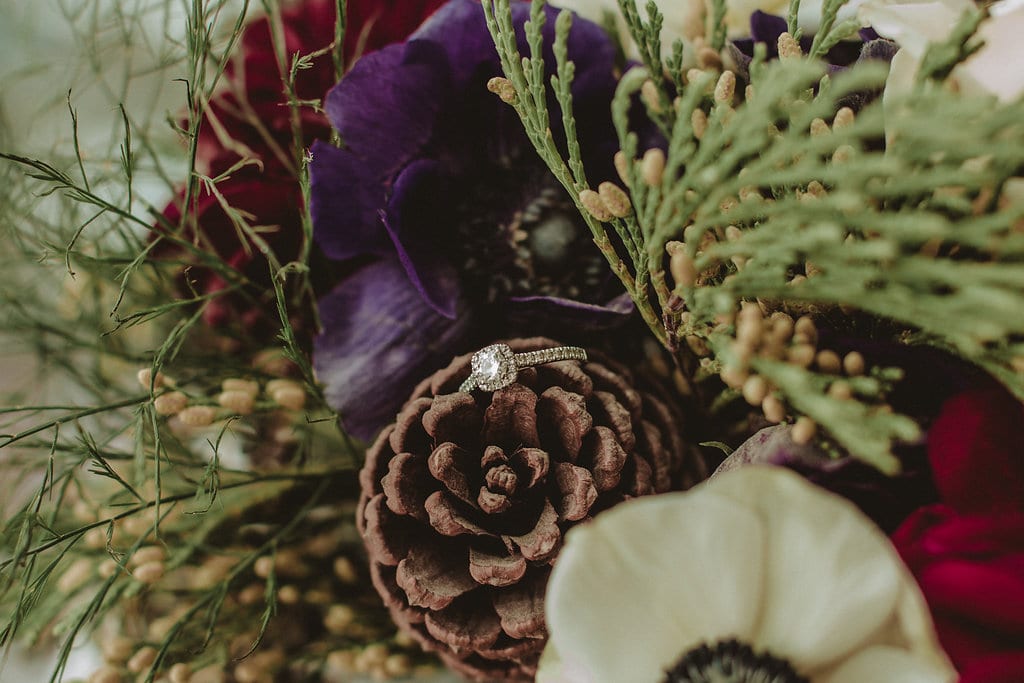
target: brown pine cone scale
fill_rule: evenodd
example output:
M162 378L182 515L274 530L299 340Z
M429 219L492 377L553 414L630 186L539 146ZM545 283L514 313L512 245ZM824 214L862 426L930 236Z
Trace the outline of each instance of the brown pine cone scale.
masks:
M681 488L703 473L678 433L682 422L669 404L652 393L636 390L630 371L594 352L588 362L562 361L520 370L516 383L494 392L458 392L459 384L469 375L469 355L455 359L450 366L421 383L394 423L384 430L369 451L360 477L362 492L357 520L368 550L373 580L397 624L455 669L476 680L531 680L546 637L543 608L544 592L550 570L568 528L627 498ZM561 346L552 340L536 338L508 342L516 353Z

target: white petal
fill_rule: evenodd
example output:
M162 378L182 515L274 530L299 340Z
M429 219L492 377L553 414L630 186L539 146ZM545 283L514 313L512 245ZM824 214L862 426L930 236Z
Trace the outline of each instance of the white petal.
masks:
M535 683L591 683L592 678L585 669L563 658L557 650L553 642L549 641L543 652L539 662L538 671L535 678Z
M590 674L592 683L656 683L663 679L665 670L696 645L729 637L749 638L761 599L761 573L764 543L761 525L756 516L705 488L687 493L654 496L624 503L571 530L553 570L545 602L551 644Z
M812 683L863 683L869 681L884 681L888 683L952 683L956 678L956 673L947 668L938 668L913 656L908 652L895 648L878 646L863 650L844 662L830 674L822 677L815 677Z
M903 0L896 2L889 0L869 0L860 7L858 15L862 22L872 27L879 35L896 41L902 49L908 51L918 58L922 57L929 44L947 39L956 24L964 12L974 6L969 0Z
M886 536L849 501L812 485L794 472L781 468L751 466L720 476L715 491L754 511L764 523L768 551L763 569L765 583L764 608L753 646L789 660L799 672L812 672L848 655L889 624L902 594L902 567Z
M971 85L976 86L972 91L995 94L1002 102L1014 101L1024 94L1024 70L1020 66L1024 61L1024 43L1020 40L1024 32L1024 7L1019 2L1015 5L1004 2L993 8L992 17L983 22L978 32L985 45L954 72L958 80L969 87L963 91L968 94L972 93Z

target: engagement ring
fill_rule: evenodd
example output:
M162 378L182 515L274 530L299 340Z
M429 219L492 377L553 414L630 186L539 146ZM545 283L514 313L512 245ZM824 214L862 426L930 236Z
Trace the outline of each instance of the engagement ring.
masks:
M583 348L567 346L519 353L514 353L510 347L505 344L495 344L486 347L473 354L471 361L471 373L460 387L460 391L469 392L476 388L488 391L494 391L506 387L514 382L520 369L537 365L566 360L587 361L587 355Z

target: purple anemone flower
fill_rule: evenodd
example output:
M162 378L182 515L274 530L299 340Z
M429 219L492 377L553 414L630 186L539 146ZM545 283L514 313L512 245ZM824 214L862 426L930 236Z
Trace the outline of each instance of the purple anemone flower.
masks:
M788 30L787 22L784 18L757 10L750 17L750 37L732 41L728 48L737 66L737 75L745 80L749 80L749 66L752 60L755 43L764 43L768 59L778 59L778 40L781 34ZM890 62L898 49L895 42L882 38L871 28L860 29L859 40L844 40L839 42L826 53L825 58L830 73L839 72L861 60L869 59ZM866 93L859 96L853 97L853 101L842 103L856 109L861 108L873 95ZM806 53L810 49L813 42L813 35L803 35L800 40L801 49Z
M331 260L364 263L319 302L323 331L314 344L314 364L330 404L339 411L350 434L368 439L392 417L418 381L456 354L495 337L548 333L568 342L585 334L619 325L630 316L633 306L611 273L566 194L531 147L514 110L485 89L487 80L502 73L479 1L451 0L406 41L364 56L327 96L326 112L345 145L341 149L319 141L312 149L312 207L315 240ZM601 27L577 18L569 34L568 53L576 68L573 89L578 131L592 185L613 175L611 160L618 146L608 111L616 84L614 47ZM545 58L549 74L553 73L554 10L546 9ZM515 2L512 20L519 28L529 17L529 3ZM529 53L521 27L518 38L520 52ZM553 101L551 121L561 119Z

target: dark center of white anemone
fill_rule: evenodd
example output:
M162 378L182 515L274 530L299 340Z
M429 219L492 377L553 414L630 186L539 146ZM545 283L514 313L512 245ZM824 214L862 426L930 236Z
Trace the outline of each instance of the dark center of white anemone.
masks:
M685 653L677 663L667 671L662 683L809 683L809 679L798 674L788 662L767 653L756 654L750 646L734 640L725 640L711 646L703 644Z

